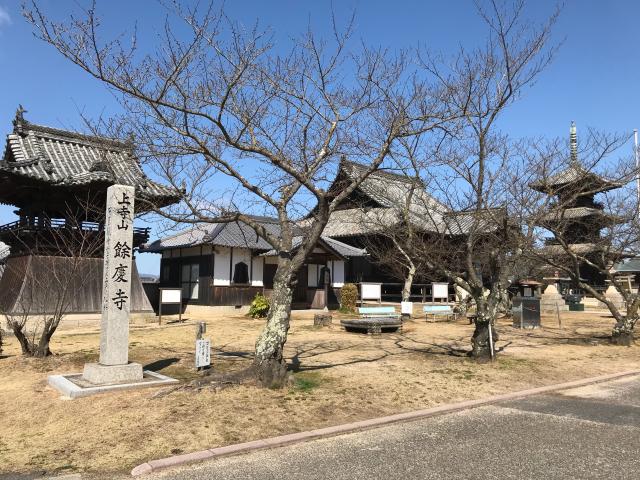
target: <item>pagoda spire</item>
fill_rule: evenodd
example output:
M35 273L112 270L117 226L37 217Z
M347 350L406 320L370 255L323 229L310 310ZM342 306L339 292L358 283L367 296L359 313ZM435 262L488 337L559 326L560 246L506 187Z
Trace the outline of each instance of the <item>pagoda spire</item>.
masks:
M577 132L576 128L575 121L572 121L570 129L570 159L572 164L577 164L578 162L577 137Z

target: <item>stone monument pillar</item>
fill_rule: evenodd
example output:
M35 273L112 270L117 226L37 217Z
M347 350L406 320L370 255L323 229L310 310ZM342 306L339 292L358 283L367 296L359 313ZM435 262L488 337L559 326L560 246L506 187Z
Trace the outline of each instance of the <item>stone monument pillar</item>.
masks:
M546 287L544 292L540 298L540 308L541 312L546 313L555 313L559 310L560 311L568 311L569 307L565 302L561 294L559 294L556 284L552 283Z
M100 385L139 382L144 378L141 364L128 362L128 347L132 257L133 253L133 223L135 188L130 186L114 185L107 189L105 229L103 287L102 310L99 363L84 364L83 379L93 384Z

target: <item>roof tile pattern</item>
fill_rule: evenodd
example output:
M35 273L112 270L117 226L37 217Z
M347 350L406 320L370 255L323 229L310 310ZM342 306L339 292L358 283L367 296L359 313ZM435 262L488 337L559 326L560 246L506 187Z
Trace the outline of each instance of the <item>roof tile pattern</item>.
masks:
M175 202L178 197L177 192L148 179L142 170L130 146L113 140L32 124L23 120L16 120L14 133L8 135L4 158L0 162L0 172L60 186L74 186L101 183L111 184L117 183L135 186L139 197L164 205Z
M269 243L261 237L247 224L239 221L230 223L222 223L200 224L171 236L140 246L141 251L158 253L168 249L177 248L183 248L205 244L210 245L259 250L266 250L265 255L275 255L275 251ZM347 245L334 239L323 237L322 241L330 249L345 257L362 256L366 254L363 250ZM280 229L276 219L272 219L268 217L254 217L268 231L275 236L279 235ZM296 236L293 241L295 249L304 241L304 236Z
M408 206L408 215L411 222L424 231L441 231L444 216L449 210L426 191L423 184L407 176L380 170L370 174L358 187L360 192L381 206L372 208L356 208L336 211L332 214L324 233L331 237L341 237L358 235L380 231L401 223L404 217L403 213ZM361 164L342 160L340 167L349 180L354 180L362 176L368 168Z

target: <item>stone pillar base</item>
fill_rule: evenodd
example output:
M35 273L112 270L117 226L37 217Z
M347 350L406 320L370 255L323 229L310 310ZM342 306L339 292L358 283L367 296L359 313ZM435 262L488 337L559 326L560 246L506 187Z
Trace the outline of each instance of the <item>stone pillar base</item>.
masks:
M142 365L137 363L130 363L122 365L104 365L97 363L89 363L84 366L82 378L88 382L97 385L119 384L126 383L133 383L143 381L143 372Z

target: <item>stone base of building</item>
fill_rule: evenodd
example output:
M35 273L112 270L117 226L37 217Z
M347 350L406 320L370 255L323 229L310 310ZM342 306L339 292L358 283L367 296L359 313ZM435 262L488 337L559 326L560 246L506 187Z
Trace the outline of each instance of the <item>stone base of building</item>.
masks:
M97 363L91 363L85 364L82 377L85 381L95 385L106 385L139 382L143 380L143 370L141 364L131 362L124 365L104 365Z
M141 381L137 382L106 385L95 385L90 383L83 379L83 374L78 373L76 374L52 375L48 377L48 384L62 394L63 398L71 399L109 392L160 386L166 386L178 383L180 381L155 372L145 370Z

